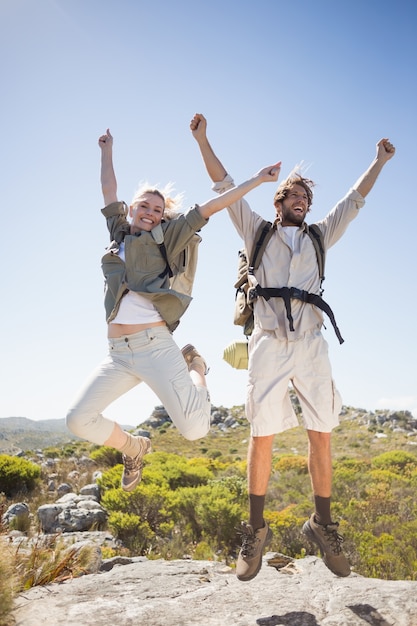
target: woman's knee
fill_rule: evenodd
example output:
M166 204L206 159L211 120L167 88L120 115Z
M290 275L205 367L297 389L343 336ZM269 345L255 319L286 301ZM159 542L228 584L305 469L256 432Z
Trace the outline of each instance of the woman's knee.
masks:
M194 411L192 414L188 415L186 420L179 423L177 427L184 438L190 441L193 441L205 437L208 433L210 429L210 411L205 411Z
M66 416L66 425L69 430L74 434L82 438L86 438L86 433L89 430L88 417L87 420L85 414L79 411L75 408L71 408L68 412Z

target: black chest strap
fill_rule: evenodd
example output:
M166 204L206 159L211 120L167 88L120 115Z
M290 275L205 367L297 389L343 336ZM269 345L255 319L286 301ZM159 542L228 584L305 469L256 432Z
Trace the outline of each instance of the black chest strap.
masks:
M267 300L273 297L279 297L283 298L286 310L287 318L289 323L290 331L294 331L293 320L291 309L291 299L296 299L315 306L328 315L340 344L342 344L344 341L339 330L332 310L320 295L315 294L293 287L271 288L264 288L259 285L249 290L248 298L251 302L260 296Z

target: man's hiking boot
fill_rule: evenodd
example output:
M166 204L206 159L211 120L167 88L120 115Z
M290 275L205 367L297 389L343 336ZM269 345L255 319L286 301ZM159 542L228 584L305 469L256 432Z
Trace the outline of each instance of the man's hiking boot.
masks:
M142 478L143 462L143 458L145 454L151 451L151 441L146 437L136 437L141 446L141 451L134 457L130 457L122 454L124 468L122 476L121 485L123 490L128 492L133 490L138 485Z
M255 532L250 524L242 521L241 526L242 546L240 550L236 567L236 574L238 579L242 581L249 581L256 577L262 566L262 559L263 549L272 541L273 533L266 522L264 527L259 529Z
M350 566L342 550L343 537L337 531L339 524L338 522L325 525L317 524L313 513L308 521L304 523L302 531L307 537L311 541L315 543L319 546L325 564L332 572L338 576L343 577L349 576L351 572Z
M192 344L188 344L183 347L181 351L189 370L192 363L194 366L195 364L200 365L203 369L204 375L208 375L209 369L204 359Z

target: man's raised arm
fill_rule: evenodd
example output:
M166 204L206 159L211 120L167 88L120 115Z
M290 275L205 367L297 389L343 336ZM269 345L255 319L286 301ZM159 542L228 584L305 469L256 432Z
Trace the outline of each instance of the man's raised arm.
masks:
M377 152L375 158L368 168L357 181L354 185L353 188L357 190L364 199L366 197L373 187L383 167L395 154L395 148L386 137L377 142Z
M221 182L228 173L214 152L207 138L207 122L205 118L202 114L196 113L190 123L190 129L199 146L200 151L209 176L213 182Z

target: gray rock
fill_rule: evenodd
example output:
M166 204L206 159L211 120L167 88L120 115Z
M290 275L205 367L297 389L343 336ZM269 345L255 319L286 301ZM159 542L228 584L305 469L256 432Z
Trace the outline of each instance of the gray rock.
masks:
M337 578L327 569L319 558L312 556L292 561L280 570L267 566L267 554L262 569L253 581L246 583L238 581L232 569L221 563L202 561L133 560L125 565L120 564L110 570L56 584L33 588L24 592L18 597L14 614L17 626L100 626L104 624L158 626L363 626L417 626L417 581L389 581L365 578L353 573L347 578Z
M57 488L57 492L59 496L62 496L66 494L71 493L72 489L72 487L67 483L61 483Z
M88 567L87 565L84 574L90 574L97 573L100 569L102 565L102 555L100 547L95 543L91 541L87 540L84 540L75 542L66 549L64 554L73 554L81 552L83 549L87 548L89 551Z
M62 504L68 507L72 506L75 507L80 501L87 500L91 500L95 497L88 495L79 495L73 492L71 492L64 495L55 502L58 504Z
M53 504L47 504L39 507L37 513L42 533L71 532L87 531L94 527L99 529L103 527L107 519L107 513L103 507L90 495L79 495L71 493L65 495Z
M103 560L101 567L100 568L101 571L110 571L114 566L119 565L125 565L130 564L134 561L131 558L127 557L120 556L116 556L111 558Z
M96 510L104 510L101 506L95 499L91 498L88 499L79 501L76 506L77 509Z
M65 509L60 512L56 520L57 528L61 529L64 532L76 532L85 531L90 529L103 527L107 519L107 514L101 507L98 509L88 509L84 508L74 509Z
M138 428L137 430L136 428L132 434L135 436L139 436L144 437L151 438L151 434L149 430L141 429L143 428Z
M2 518L2 522L8 525L12 522L17 525L24 522L28 519L30 512L29 507L24 503L20 502L12 505L8 507Z
M37 513L41 529L43 532L48 533L57 532L56 524L56 520L59 514L62 510L62 506L58 504L47 504L39 506Z
M99 501L101 496L99 487L97 484L93 483L94 484L90 484L86 485L80 489L80 495L94 496L97 501Z

